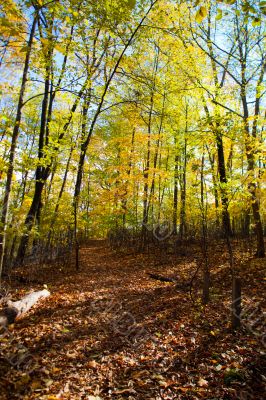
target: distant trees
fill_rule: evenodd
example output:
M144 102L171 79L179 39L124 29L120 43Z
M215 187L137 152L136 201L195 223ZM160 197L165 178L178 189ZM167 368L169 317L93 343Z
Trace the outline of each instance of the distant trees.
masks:
M215 6L209 5L207 23L203 22L197 30L192 30L192 39L206 55L212 68L214 83L214 90L207 90L210 100L216 107L216 113L219 118L216 122L216 129L218 165L221 187L222 201L224 208L224 225L226 230L231 231L229 218L226 214L228 209L228 199L225 191L227 182L222 140L223 132L219 126L220 113L219 109L223 108L233 115L234 114L241 118L243 130L242 137L246 152L248 181L247 187L250 197L250 202L253 214L254 226L257 239L257 255L264 258L265 250L263 236L263 230L260 212L258 189L258 176L255 159L260 141L259 126L261 101L265 93L263 84L266 64L266 49L263 43L265 32L265 26L260 18L255 19L252 15L255 11L256 2L249 2L239 1L230 9L227 21L227 32L218 31L217 22L212 23L215 17L214 12ZM225 94L231 86L241 101L242 111L234 110L225 100ZM221 36L225 38L221 44Z

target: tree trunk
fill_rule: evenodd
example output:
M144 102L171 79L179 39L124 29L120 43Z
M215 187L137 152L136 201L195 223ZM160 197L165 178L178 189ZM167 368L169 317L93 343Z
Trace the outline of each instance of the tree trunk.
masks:
M20 300L15 302L9 301L7 307L0 311L0 327L6 327L9 325L14 323L16 319L22 317L41 299L50 296L50 292L48 290L44 289L45 290L30 293Z
M228 210L229 203L227 193L227 187L226 189L227 182L225 162L223 142L222 138L222 134L218 131L216 133L216 140L218 160L218 168L220 184L221 197L222 207L222 218L224 234L227 238L227 236L232 236L231 225L230 218Z
M128 176L126 183L125 192L124 196L122 200L122 204L123 216L122 218L123 228L125 228L126 224L127 203L128 185L128 181L130 177L132 168L132 160L134 151L135 141L135 134L136 130L137 129L133 128L131 139L131 144L129 160L127 174L127 178Z
M203 304L207 304L209 302L210 280L210 274L208 256L207 230L207 215L205 207L204 194L204 165L205 159L204 155L204 151L203 149L203 153L201 165L201 202L202 224L202 241L203 263L203 283L202 300Z
M248 89L247 85L248 85L246 76L247 56L246 48L240 38L238 33L238 46L240 59L241 77L240 93L243 109L243 118L245 137L245 142L246 154L248 165L248 169L251 179L250 183L248 185L248 190L251 196L253 216L257 241L257 248L256 255L259 257L265 257L265 249L263 233L263 228L260 213L259 202L257 194L257 189L255 181L255 150L253 141L257 138L257 123L260 112L260 103L262 98L260 94L265 72L266 63L265 56L262 60L260 67L260 72L256 84L253 120L252 128L249 127L249 110L247 94ZM239 26L237 26L238 32L239 34Z
M246 154L248 163L248 170L252 179L248 186L248 190L250 194L251 198L251 206L253 214L254 223L257 242L257 247L256 256L261 258L265 257L265 248L264 241L263 228L260 213L259 200L258 200L256 184L254 181L255 177L254 171L255 167L254 146L252 145L253 137L256 137L256 132L254 132L254 125L253 128L253 133L252 138L249 133L249 128L247 102L245 92L242 95L242 100L244 111L245 137Z
M213 191L215 203L215 204L216 224L218 229L220 226L219 215L218 211L219 205L218 191L217 186L217 180L215 166L215 159L214 155L212 155L208 146L208 145L206 146L208 153L208 155L211 167L212 175L213 187Z
M86 153L90 140L92 133L91 127L86 139L87 120L87 116L90 102L90 91L85 97L84 102L82 109L82 116L81 137L82 141L81 150L78 167L77 178L76 182L73 202L74 222L74 228L75 250L75 262L76 270L79 270L79 253L78 230L78 215L79 199L81 188L83 172L85 160Z
M143 250L146 246L147 239L148 211L148 190L149 186L148 183L150 164L150 132L148 136L147 151L147 159L146 164L143 175L144 177L143 201L143 214L142 219L141 244L141 249Z
M11 192L13 171L14 169L14 162L17 143L22 115L23 102L29 67L30 55L31 53L34 36L37 20L37 15L35 15L31 29L30 34L27 45L27 49L25 59L22 80L19 97L15 122L14 129L13 129L11 145L9 159L7 175L3 205L1 217L2 233L0 235L0 285L1 283L1 279L5 249L6 235L7 221L9 209L10 196Z
M74 148L72 147L71 147L65 170L65 171L62 184L60 190L56 204L52 219L50 224L47 242L47 248L49 248L50 243L53 230L56 220L59 208L61 199L64 192L65 186L67 181L67 177L71 160L72 154Z
M175 155L175 159L174 174L174 188L173 207L173 234L176 235L177 235L177 221L178 203L178 186L179 170L178 165L179 161L179 157L176 153ZM177 148L176 151L177 153Z
M34 194L31 206L26 217L25 221L25 225L26 231L22 236L16 260L18 264L23 264L24 259L26 252L29 239L29 235L34 225L35 220L37 216L40 212L42 191L44 186L45 181L44 176L45 168L40 164L44 157L45 136L46 130L47 112L48 100L49 96L50 76L50 67L49 65L46 66L45 85L44 95L42 103L41 122L40 129L38 151L38 156L39 164L36 169L36 174Z
M185 138L184 149L183 158L184 156L183 163L183 167L181 185L180 184L181 188L180 200L181 204L180 211L180 239L183 239L186 234L186 179L187 159L187 138Z
M250 236L250 209L246 209L248 210L244 210L241 221L241 233L242 237L247 238Z

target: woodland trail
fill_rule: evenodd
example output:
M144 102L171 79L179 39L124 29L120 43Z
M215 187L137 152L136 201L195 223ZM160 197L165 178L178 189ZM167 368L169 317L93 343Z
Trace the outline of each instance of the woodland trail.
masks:
M168 256L117 254L111 251L103 241L92 241L90 246L81 249L81 270L77 272L70 267L66 270L48 268L42 272L35 271L39 281L47 285L52 295L18 322L8 338L1 339L0 365L0 400L15 399L140 399L263 399L264 387L261 377L265 373L263 364L265 360L261 338L245 329L233 335L228 328L228 310L226 306L229 286L226 279L222 278L225 290L220 293L215 285L216 280L221 284L221 274L228 274L221 267L214 271L213 301L205 309L192 304L188 289L176 289L172 283L164 283L150 279L145 272L160 273L167 276L178 276L181 282L187 282L195 268L195 250L174 259ZM11 369L10 359L22 356L21 362ZM254 264L259 278L263 276L263 264ZM29 288L21 285L16 297L26 293ZM30 283L30 288L41 287ZM258 286L255 297L260 295Z

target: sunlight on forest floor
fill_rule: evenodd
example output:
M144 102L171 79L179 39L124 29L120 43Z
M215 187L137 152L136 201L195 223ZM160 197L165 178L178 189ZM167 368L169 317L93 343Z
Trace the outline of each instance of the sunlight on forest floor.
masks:
M13 292L13 297L20 297L31 288L39 288L42 283L47 285L52 295L17 323L9 336L1 339L1 357L0 361L1 383L1 399L143 399L263 399L263 362L265 351L261 327L265 326L264 321L252 326L248 318L242 329L234 334L229 330L230 275L223 249L220 244L220 254L215 250L211 265L213 279L210 304L204 308L200 304L199 277L195 280L192 292L193 303L185 284L194 271L198 251L196 247L186 256L166 255L160 259L158 254L121 254L112 252L103 241L99 241L81 250L81 272L60 270L54 271L51 266L45 271L37 271L28 284ZM254 259L243 265L242 273L244 306L251 313L258 312L258 303L262 314L263 283L265 279L263 272L263 260ZM147 272L159 273L180 279L180 286L153 280L147 276ZM19 352L28 356L12 368L9 359L17 360Z

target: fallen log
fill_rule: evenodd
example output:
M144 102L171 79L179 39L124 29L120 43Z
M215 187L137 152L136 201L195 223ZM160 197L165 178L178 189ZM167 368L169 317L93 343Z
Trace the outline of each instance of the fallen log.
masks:
M163 276L155 274L149 273L147 273L148 276L153 279L158 280L162 282L167 282L174 283L177 290L189 290L187 289L191 286L191 282L180 282L176 279Z
M24 297L20 300L14 302L10 301L7 302L7 307L3 308L0 312L0 327L6 327L11 324L15 323L15 320L23 316L37 303L40 299L48 297L51 293L46 289L39 291L30 293Z
M177 280L173 278L165 277L160 275L149 273L147 273L147 274L150 278L164 282L178 283L177 282Z

